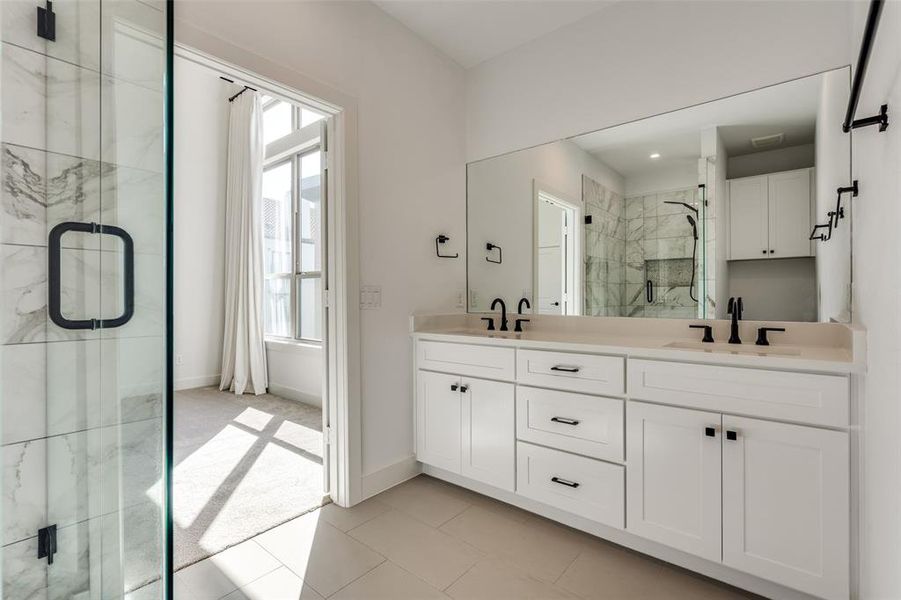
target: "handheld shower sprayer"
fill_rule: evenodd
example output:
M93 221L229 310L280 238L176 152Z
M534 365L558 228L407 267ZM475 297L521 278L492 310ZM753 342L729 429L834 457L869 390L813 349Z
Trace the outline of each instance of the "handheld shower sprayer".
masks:
M694 217L690 214L686 216L687 220L691 226L693 231L692 264L692 270L691 281L689 289L689 294L692 300L698 303L698 299L694 292L697 253L698 237L697 223Z
M698 233L696 221L691 215L686 215L686 217L693 230L693 236L695 241L699 240L698 239Z

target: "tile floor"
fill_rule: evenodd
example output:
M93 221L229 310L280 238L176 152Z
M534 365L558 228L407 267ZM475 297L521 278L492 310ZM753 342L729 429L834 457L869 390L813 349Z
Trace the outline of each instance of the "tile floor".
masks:
M578 599L587 600L663 599L732 600L757 597L637 554L499 502L422 475L347 510L331 504L297 518L178 572L175 579L177 600L429 600L433 599L510 600Z

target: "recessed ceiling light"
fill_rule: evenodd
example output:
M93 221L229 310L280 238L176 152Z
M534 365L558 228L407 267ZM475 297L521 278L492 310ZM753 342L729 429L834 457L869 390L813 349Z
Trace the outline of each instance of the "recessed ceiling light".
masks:
M661 157L660 153L655 152L655 153L650 154L649 158L653 159L657 159Z

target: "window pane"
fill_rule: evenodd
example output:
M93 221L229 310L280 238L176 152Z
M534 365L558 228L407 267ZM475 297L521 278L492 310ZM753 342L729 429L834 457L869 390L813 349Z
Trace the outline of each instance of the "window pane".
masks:
M322 228L321 217L322 213L321 186L321 154L318 150L301 157L300 164L300 233L301 271L321 271L321 234Z
M292 250L292 194L291 190L292 176L292 167L289 161L264 171L262 187L263 202L264 254L264 274L293 272L291 256Z
M322 315L322 307L321 303L322 295L321 277L303 278L299 279L298 303L299 302L298 312L300 323L298 336L304 339L321 341L322 337L321 327Z
M307 108L301 108L301 122L300 126L301 128L305 127L310 124L314 123L325 118L325 115Z
M263 117L263 132L264 144L267 144L288 134L293 130L292 117L292 107L288 102L281 101L272 104L264 110Z
M290 294L291 278L285 277L268 279L265 283L264 296L264 320L265 334L283 337L292 337L291 324L291 299Z

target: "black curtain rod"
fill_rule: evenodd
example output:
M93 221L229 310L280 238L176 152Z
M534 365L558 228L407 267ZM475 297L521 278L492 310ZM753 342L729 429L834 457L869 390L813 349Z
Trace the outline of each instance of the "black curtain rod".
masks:
M229 98L228 101L231 102L239 96L246 90L258 91L257 89L246 85L244 85L242 89L238 92ZM235 81L229 78L220 75L220 79L230 83L235 83Z
M884 115L861 120L860 122L855 122L854 118L856 113L860 97L861 90L875 37L884 2L884 0L871 0L865 28L853 80L851 92L844 122L842 128L844 132L848 132L857 125L861 126L884 122L887 127L887 119ZM884 130L881 124L880 130Z

